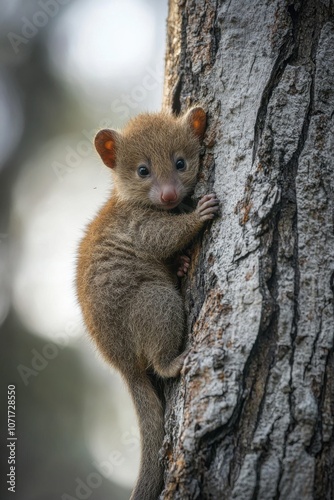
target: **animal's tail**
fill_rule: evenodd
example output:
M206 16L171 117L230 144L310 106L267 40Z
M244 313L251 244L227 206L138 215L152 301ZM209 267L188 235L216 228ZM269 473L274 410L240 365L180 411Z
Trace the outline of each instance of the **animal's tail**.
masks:
M157 394L152 384L148 375L144 372L127 374L126 378L135 407L139 423L141 438L141 456L140 469L138 479L130 500L156 500L161 492L163 481L163 472L161 464L159 462L159 451L162 445L164 434L164 419L162 403Z

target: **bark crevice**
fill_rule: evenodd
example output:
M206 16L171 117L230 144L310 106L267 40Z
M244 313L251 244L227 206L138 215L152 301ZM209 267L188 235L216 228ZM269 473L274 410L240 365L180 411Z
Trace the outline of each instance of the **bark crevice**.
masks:
M170 451L166 465L166 487L162 499L212 498L253 500L257 498L293 500L301 495L307 500L318 498L331 499L333 482L329 468L334 466L333 422L334 406L332 310L334 279L333 194L334 188L331 134L334 100L334 14L332 5L314 0L302 2L254 0L246 5L234 0L224 3L213 0L204 4L190 0L175 7L182 33L179 53L169 53L168 64L183 70L176 107L183 108L200 101L208 111L208 128L204 142L206 147L196 197L213 188L222 201L222 218L204 233L201 247L197 242L192 249L193 265L184 288L192 348L180 386L172 385L173 417L167 418L167 439ZM169 89L178 84L175 71Z

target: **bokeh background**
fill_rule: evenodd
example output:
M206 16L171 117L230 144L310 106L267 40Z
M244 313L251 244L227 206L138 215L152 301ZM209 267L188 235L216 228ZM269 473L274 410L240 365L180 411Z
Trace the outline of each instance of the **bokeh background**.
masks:
M39 500L90 498L96 500L127 499L137 474L139 459L139 436L134 412L126 389L119 377L98 356L85 331L75 297L74 278L76 249L85 226L107 198L111 184L110 173L102 164L94 150L92 141L97 130L104 127L122 127L129 117L143 110L157 110L161 107L167 9L167 0L0 0L0 309L1 417L0 426L1 448L0 499ZM7 384L16 384L16 495L7 491Z

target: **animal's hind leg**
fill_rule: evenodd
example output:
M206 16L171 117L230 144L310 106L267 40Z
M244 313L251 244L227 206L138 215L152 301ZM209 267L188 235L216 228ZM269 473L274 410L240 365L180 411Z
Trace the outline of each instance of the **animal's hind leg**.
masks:
M170 357L160 356L157 358L153 364L156 373L162 377L168 378L173 377L177 377L182 369L185 359L189 351L185 349L185 351L178 355L176 358L170 359Z
M153 368L156 373L162 377L176 377L179 373L182 367L187 352L181 352L184 341L184 310L182 297L176 289L170 284L145 283L141 285L137 298L131 310L129 318L129 326L138 339L137 349L144 354L148 362ZM140 332L139 339L137 333Z

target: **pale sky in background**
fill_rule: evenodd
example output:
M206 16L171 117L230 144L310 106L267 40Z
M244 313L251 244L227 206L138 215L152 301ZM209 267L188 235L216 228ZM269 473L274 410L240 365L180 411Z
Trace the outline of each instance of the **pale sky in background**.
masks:
M49 46L50 58L57 76L61 76L66 81L77 86L89 86L93 92L102 87L109 87L112 82L120 83L130 77L135 78L149 60L155 49L156 42L155 35L156 26L153 12L150 6L140 0L101 0L97 1L85 0L68 8L60 17L49 39Z

